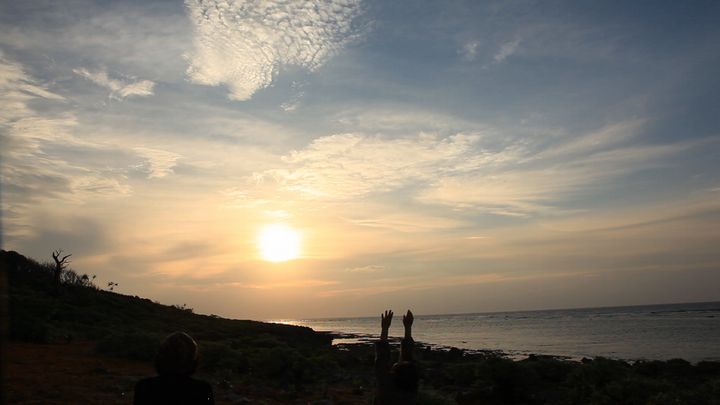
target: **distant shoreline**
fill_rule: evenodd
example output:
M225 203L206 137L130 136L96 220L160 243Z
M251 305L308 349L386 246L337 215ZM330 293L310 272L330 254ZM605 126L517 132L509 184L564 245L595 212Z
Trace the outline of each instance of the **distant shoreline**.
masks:
M500 311L447 313L421 314L415 316L419 318L436 317L459 316L490 315L532 312L572 311L598 310L647 307L662 306L699 305L710 304L717 304L717 310L720 310L720 301L691 301L687 302L665 303L644 304L622 305L609 306L589 307L556 308L542 309L527 309ZM291 322L310 321L308 320L319 321L365 319L379 318L379 316L373 315L365 316L349 316L345 317L341 316L329 317L309 317L293 319L271 319L260 321L263 322L272 323L295 324Z

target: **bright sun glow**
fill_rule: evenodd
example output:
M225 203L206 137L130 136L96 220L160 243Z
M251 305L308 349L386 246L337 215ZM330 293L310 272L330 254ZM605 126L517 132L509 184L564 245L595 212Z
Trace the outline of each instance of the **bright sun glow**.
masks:
M285 225L269 225L262 228L259 237L258 243L262 257L266 260L274 262L279 262L297 258L300 252L300 236L298 232Z

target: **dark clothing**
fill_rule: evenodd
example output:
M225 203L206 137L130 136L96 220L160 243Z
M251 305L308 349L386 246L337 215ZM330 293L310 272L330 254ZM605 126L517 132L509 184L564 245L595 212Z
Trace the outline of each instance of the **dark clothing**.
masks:
M389 343L386 341L379 341L375 343L376 350L375 367L375 373L376 393L373 405L414 405L418 404L418 389L417 385L412 389L403 389L397 386L394 380L391 363L391 352ZM400 356L398 363L405 362L409 362L415 368L413 355L414 345L414 341L412 338L402 339L401 345Z
M212 388L209 383L186 376L171 376L165 375L140 380L136 385L133 404L136 405L214 405L214 400Z

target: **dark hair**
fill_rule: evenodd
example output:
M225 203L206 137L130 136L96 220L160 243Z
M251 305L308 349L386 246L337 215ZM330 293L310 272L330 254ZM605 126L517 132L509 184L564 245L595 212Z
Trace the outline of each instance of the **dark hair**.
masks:
M413 363L407 361L403 361L395 364L392 369L394 385L402 390L409 391L417 390L419 385L419 373L416 367Z
M190 376L196 371L199 357L196 343L190 336L182 332L177 332L163 339L160 345L155 360L155 370L160 375L183 375Z

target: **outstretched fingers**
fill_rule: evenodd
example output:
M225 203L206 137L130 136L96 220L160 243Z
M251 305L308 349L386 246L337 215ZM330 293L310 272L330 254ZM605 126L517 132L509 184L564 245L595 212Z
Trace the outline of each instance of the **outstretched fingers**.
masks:
M403 315L403 325L406 327L411 327L414 321L414 316L410 310L408 310L406 315Z
M393 313L391 310L386 310L384 314L381 314L381 325L385 328L389 328L389 325L390 327L392 321Z

